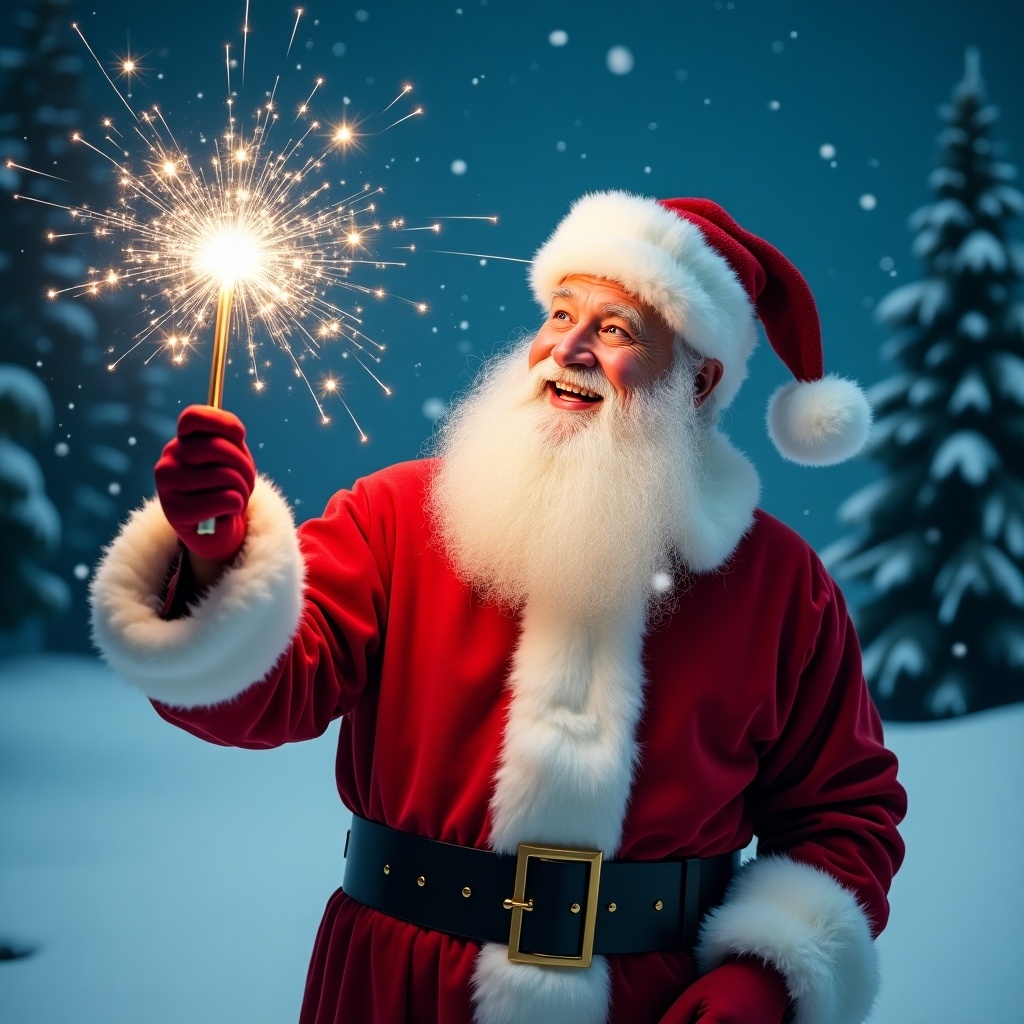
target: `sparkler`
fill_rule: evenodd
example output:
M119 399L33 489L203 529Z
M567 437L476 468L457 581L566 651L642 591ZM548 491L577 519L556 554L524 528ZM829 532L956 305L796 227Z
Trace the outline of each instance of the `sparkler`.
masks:
M175 136L158 105L136 110L117 86L76 24L72 26L128 113L119 127L114 118L104 119L102 139L91 141L79 132L72 137L112 165L121 194L110 210L65 206L73 219L91 226L96 237L120 240L122 254L118 265L105 271L93 270L81 284L49 293L95 296L109 289L131 286L139 291L149 321L110 368L141 346L154 343L177 363L184 362L195 334L214 324L208 404L221 408L229 335L245 339L254 389L264 390L258 338L265 334L287 355L296 376L303 380L325 424L330 422L320 398L329 395L340 400L363 442L368 439L335 381L318 394L303 370L301 360L320 357L325 343L343 341L350 355L388 396L392 393L367 364L380 362L384 346L364 333L361 305L341 306L332 299L332 289L340 287L357 296L385 297L385 290L353 281L353 268L403 266L404 260L385 260L373 249L385 229L377 218L377 201L382 189L365 185L335 200L329 170L332 157L355 146L368 134L363 125L342 118L334 123L313 118L309 107L325 82L318 77L293 116L281 110L276 99L281 76L250 117L239 117L231 84L231 49L226 47L227 123L204 155L194 156ZM137 57L126 55L117 69L129 84L139 71ZM387 125L378 135L423 112L418 106ZM382 114L407 98L412 86L404 85ZM243 79L249 28L247 3L243 37ZM411 231L400 217L391 221L389 231ZM288 45L290 51L302 14L299 9ZM426 304L405 300L424 313Z
M158 105L136 109L130 102L133 84L145 69L129 47L111 70L127 84L123 94L76 24L72 26L127 112L120 125L112 117L104 118L102 138L92 142L79 132L72 138L112 165L120 192L117 204L106 210L61 205L30 196L14 196L66 210L99 238L121 240L121 259L116 267L91 271L88 280L49 295L99 296L103 291L130 285L139 291L148 320L130 348L111 363L110 369L141 346L154 343L177 363L183 363L196 335L214 322L208 405L222 407L229 338L233 333L245 338L254 390L264 390L258 339L264 333L288 356L296 376L304 382L324 424L331 422L320 399L339 399L363 442L368 439L332 374L313 387L300 364L307 357L319 359L325 343L338 341L387 396L392 393L367 364L380 362L384 346L364 333L361 306L338 306L330 296L333 287L382 300L385 290L352 281L353 268L404 266L404 260L383 260L372 248L385 230L377 219L377 198L383 190L367 184L335 201L328 171L333 154L361 148L362 139L371 134L365 125L345 119L321 122L310 115L310 107L325 81L317 77L293 118L283 113L277 100L279 77L251 117L240 118L231 84L231 47L225 47L227 122L208 152L195 157L175 136ZM379 113L390 121L377 136L423 113L422 107L401 111L413 86L406 84ZM388 223L391 232L440 231L440 219L495 221L497 217L441 217L426 226L410 226L399 216ZM249 4L246 0L242 39L242 80L244 84L249 31ZM287 47L290 54L304 11L298 8ZM216 523L210 519L198 526L199 533L213 533ZM46 177L54 176L9 162L7 166ZM424 314L427 304L396 296ZM414 252L415 244L394 247Z

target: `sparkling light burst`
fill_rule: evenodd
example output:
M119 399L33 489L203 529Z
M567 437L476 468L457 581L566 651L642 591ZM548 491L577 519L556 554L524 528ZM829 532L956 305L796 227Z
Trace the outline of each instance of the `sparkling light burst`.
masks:
M387 394L392 393L367 364L379 362L384 346L364 334L361 306L339 306L332 297L337 289L381 299L385 290L352 279L356 268L402 266L404 261L382 259L379 247L385 229L377 218L377 198L383 190L364 183L352 193L334 198L340 179L330 177L337 152L357 146L367 133L343 118L332 124L311 118L310 107L324 83L319 77L294 114L280 112L275 98L280 78L251 116L239 117L230 83L230 48L224 53L228 77L227 122L209 151L196 156L177 140L158 106L136 111L126 100L75 24L74 28L132 118L119 128L113 117L103 119L103 141L93 142L77 132L72 138L111 163L120 190L116 206L106 210L66 206L74 220L91 225L95 236L111 240L121 249L117 267L91 269L89 279L62 292L90 296L130 285L143 301L147 324L110 367L141 346L155 345L175 363L184 363L197 338L209 333L220 299L231 316L231 337L246 347L254 389L264 391L267 360L260 359L261 338L268 337L288 356L296 376L304 381L324 423L330 421L320 399L339 398L363 440L367 438L341 393L341 380L328 374L318 389L310 383L301 363L321 357L325 344L338 342ZM405 84L383 113L406 97L412 87ZM385 131L423 111L416 108L380 130ZM388 231L411 231L400 218L390 221ZM131 76L126 58L119 68L121 75ZM422 313L426 304L403 299Z

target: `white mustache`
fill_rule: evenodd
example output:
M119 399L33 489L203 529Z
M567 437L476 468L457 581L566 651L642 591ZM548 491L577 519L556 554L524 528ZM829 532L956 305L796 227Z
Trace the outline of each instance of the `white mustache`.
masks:
M530 372L531 379L537 386L538 397L543 392L549 382L575 386L587 389L600 395L604 398L608 398L612 390L606 377L598 370L586 368L578 369L559 366L553 358L549 357L534 366Z

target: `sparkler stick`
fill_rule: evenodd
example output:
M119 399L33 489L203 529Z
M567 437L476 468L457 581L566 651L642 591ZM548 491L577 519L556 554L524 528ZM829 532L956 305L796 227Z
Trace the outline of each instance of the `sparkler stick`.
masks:
M224 284L219 291L215 324L214 343L207 404L217 409L223 408L223 385L227 351L231 309L233 297L233 287L229 284Z
M222 409L224 373L226 362L231 309L233 296L233 285L229 282L224 282L221 287L218 296L211 370L208 395L208 405L217 409ZM198 535L213 535L216 531L216 522L215 517L201 521L197 526L196 531Z

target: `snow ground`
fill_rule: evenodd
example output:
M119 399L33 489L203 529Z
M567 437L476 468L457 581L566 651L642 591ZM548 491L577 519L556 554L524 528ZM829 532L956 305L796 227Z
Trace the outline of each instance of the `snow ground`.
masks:
M123 687L98 663L82 658L52 656L0 662L0 939L33 943L39 950L29 959L0 964L0 1022L16 1024L282 1024L296 1018L308 956L323 906L342 876L342 851L346 822L333 787L334 728L319 741L261 753L224 749L202 743L160 721L141 697ZM1024 877L1015 862L1024 837L1024 716L1024 706L934 726L889 726L888 741L900 756L912 807L904 830L909 857L892 890L893 921L879 942L885 986L871 1024L1018 1024L1024 1020Z

